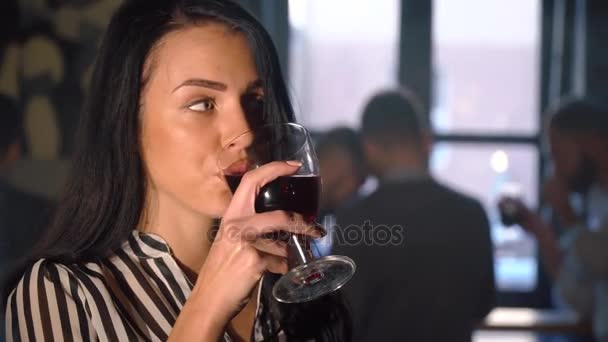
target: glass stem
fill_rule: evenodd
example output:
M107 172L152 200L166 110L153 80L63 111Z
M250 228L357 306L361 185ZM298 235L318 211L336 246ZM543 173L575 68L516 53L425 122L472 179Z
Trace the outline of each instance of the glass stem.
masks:
M290 234L290 240L289 246L291 247L289 251L293 259L294 265L290 265L290 268L304 264L312 260L312 256L306 247L306 242L302 242L298 235L294 234Z

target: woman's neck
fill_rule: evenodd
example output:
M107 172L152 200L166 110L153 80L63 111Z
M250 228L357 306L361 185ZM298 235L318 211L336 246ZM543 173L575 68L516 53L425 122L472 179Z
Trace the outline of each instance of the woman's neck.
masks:
M206 217L190 209L169 201L155 201L157 205L149 206L146 210L145 220L140 226L139 230L146 233L152 233L160 236L169 244L174 256L189 277L195 276L199 272L205 261L212 244L212 233L214 218Z

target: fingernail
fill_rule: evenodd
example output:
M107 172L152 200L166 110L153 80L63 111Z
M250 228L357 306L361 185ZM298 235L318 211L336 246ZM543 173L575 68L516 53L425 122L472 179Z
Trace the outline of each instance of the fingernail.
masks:
M293 166L302 166L302 163L300 161L290 160L291 161L286 161L286 164Z

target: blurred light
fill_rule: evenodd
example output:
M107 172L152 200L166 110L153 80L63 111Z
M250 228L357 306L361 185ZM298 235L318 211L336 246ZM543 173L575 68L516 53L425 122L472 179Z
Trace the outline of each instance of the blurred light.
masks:
M502 196L507 196L513 198L520 198L522 194L521 184L515 181L507 181L501 185L500 194Z
M508 155L502 150L497 150L492 154L490 162L492 169L497 173L503 173L507 171L509 167L509 162Z
M307 19L307 0L289 0L288 6L289 16L290 25L296 29L303 29L306 27Z
M446 170L450 167L451 155L452 149L448 145L441 143L436 143L432 151L431 157L429 162L431 170L436 173L440 173Z

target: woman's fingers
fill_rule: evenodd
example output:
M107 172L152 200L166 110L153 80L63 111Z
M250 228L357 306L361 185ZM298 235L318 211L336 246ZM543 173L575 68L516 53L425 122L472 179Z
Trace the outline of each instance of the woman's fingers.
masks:
M286 258L288 254L287 249L287 244L279 240L272 239L268 238L260 238L255 241L251 243L254 248L261 252L277 256Z
M247 219L230 222L226 222L224 226L225 232L229 238L239 238L248 241L253 241L263 237L268 237L279 232L285 232L302 235L306 235L315 238L319 238L326 235L325 229L318 224L306 222L301 215L284 211L273 211L249 216Z
M288 263L287 258L274 255L262 252L259 252L262 259L266 267L266 270L272 273L283 274L287 273L289 268L288 267Z
M237 251L238 256L230 262L229 262L224 265L232 265L228 268L236 267L242 270L236 273L247 272L253 272L254 278L257 280L264 272L269 271L276 273L282 273L276 271L287 271L287 260L286 256L274 254L277 253L286 254L286 252L280 252L278 246L272 247L268 244L249 244L238 252ZM223 271L229 271L225 267ZM261 248L266 250L259 249Z
M237 217L245 215L250 215L255 213L254 205L256 197L263 186L279 177L291 175L298 171L301 164L297 162L272 162L250 171L244 174L236 191L234 194L230 205L225 212L224 217Z

